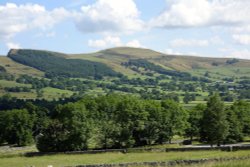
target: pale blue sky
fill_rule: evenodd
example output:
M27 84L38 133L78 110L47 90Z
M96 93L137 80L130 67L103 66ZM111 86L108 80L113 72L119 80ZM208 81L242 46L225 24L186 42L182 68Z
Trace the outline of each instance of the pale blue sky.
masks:
M120 0L45 0L41 1L29 0L1 0L0 5L0 54L5 56L10 48L17 48L40 49L71 53L83 53L92 52L111 47L121 46L144 47L171 54L181 54L216 57L233 57L250 59L250 1L244 0L228 0L226 1L220 0Z

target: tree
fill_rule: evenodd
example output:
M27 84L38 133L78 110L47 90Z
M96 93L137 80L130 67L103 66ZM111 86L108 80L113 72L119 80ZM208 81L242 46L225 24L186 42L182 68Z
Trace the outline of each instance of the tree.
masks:
M202 104L197 104L199 105L196 105L193 109L189 111L189 117L188 119L189 125L185 132L185 136L190 137L191 142L193 139L193 137L199 136L200 132L201 125L201 121L203 116L203 113L206 107L206 106Z
M191 95L187 92L186 92L183 99L183 102L187 104L191 101Z
M212 146L214 145L212 144L217 144L219 146L226 138L228 134L228 128L227 116L224 108L224 104L218 94L218 92L210 97L207 103L207 107L205 111L204 110L202 126L204 134L204 139Z
M0 111L0 144L4 143L5 141L5 133L4 135L5 131L5 112L4 111Z
M228 135L226 139L227 142L230 143L235 143L239 142L243 140L243 135L242 131L243 127L237 115L237 113L230 109L228 109L227 112L227 119L229 127L229 130Z
M188 126L187 117L188 119L188 113L176 102L172 100L165 100L167 101L162 101L162 106L165 113L164 116L165 114L166 119L168 119L168 121L166 124L168 129L166 131L169 136L169 143L171 143L171 139L172 139L174 135L183 135L187 126Z
M24 110L15 110L5 111L4 118L3 123L4 121L4 135L5 141L6 141L10 144L16 144L19 146L23 146L31 144L33 141L32 130L34 123L34 118L27 112L29 111L22 109Z
M43 129L42 133L38 135L36 145L37 149L41 152L55 152L66 151L64 148L65 144L70 144L64 142L67 140L69 132L67 129L65 129L63 125L60 121L56 120L50 120L49 125L45 128Z
M116 121L121 126L121 130L120 135L118 138L119 143L120 147L130 147L134 145L134 144L138 146L141 141L141 132L144 128L145 126L145 122L147 119L147 113L143 104L143 101L136 97L130 96L123 96L121 101L117 104L117 108L116 115L117 116Z
M90 138L90 134L92 122L92 119L88 117L89 113L85 108L84 104L80 103L70 103L63 105L58 105L52 117L52 121L48 127L44 128L41 134L38 138L37 144L37 148L41 151L76 151L86 149L88 148L88 139ZM50 144L53 143L53 145Z
M111 120L102 120L104 121L100 121L99 129L98 133L99 145L101 145L101 148L107 149L108 148L112 148L117 146L118 142L116 139L119 135L121 130L121 128L118 124Z
M148 113L147 119L145 122L145 126L141 133L142 140L141 143L143 145L156 143L162 130L161 127L165 122L162 121L162 112L161 103L151 100L146 100L144 103L146 112Z
M239 100L241 101L236 102L231 106L230 110L231 110L237 115L238 121L239 122L241 127L242 127L242 131L244 135L245 136L246 136L250 135L250 104L245 101Z

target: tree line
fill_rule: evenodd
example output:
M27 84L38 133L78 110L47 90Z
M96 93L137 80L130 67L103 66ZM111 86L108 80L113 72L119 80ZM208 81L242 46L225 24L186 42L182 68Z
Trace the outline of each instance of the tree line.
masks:
M189 110L184 109L179 103L172 100L163 100L159 101L142 99L138 97L130 95L114 94L109 94L104 96L90 97L85 97L75 102L54 105L54 109L50 109L27 102L21 109L15 109L0 111L0 143L15 144L19 146L27 145L35 142L38 150L43 152L58 151L76 151L89 149L114 148L124 148L155 144L171 143L173 136L177 135L191 138L189 140L198 139L202 142L212 145L220 145L226 143L233 143L242 141L245 136L249 136L250 132L250 104L246 102L242 101L235 102L232 106L226 107L217 93L208 98L207 105L200 104Z

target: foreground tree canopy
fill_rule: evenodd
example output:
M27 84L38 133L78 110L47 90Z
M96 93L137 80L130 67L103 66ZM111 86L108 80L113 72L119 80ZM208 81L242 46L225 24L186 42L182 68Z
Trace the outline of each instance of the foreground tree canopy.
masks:
M154 144L161 144L165 142L170 142L175 135L191 137L189 139L197 138L204 142L211 144L222 144L228 142L236 142L240 141L246 136L250 134L249 128L250 124L250 105L242 101L237 102L231 106L226 108L217 93L208 99L207 105L200 104L190 110L186 110L178 103L172 100L164 100L160 101L150 100L145 100L131 95L109 94L108 95L95 97L86 97L75 102L71 102L64 104L55 104L53 108L50 104L43 103L42 107L29 102L25 104L18 110L15 109L6 111L0 111L0 143L16 144L20 146L30 144L35 142L39 150L44 152L59 151L65 151L108 148L123 148Z

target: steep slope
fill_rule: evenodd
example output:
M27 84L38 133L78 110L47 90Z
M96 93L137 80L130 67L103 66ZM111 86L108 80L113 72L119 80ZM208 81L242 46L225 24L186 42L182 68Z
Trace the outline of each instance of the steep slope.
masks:
M25 50L21 49L23 50L10 50L8 54L8 57L15 61L20 63L37 69L41 71L45 72L45 75L50 78L55 76L74 77L85 77L110 76L114 76L118 74L104 64L96 62L94 62L86 60L66 59L67 55L65 54L53 52L46 51L32 50Z
M88 60L105 63L106 64L116 71L124 74L130 76L138 77L138 74L132 70L121 65L121 63L129 62L127 61L130 59L145 59L156 58L161 56L164 55L164 54L148 49L135 48L125 47L116 47L118 48L113 48L100 51L95 53L87 54L79 54L69 55L71 56L68 58L74 59L83 59Z
M44 76L44 72L41 71L36 69L29 66L24 65L14 61L8 57L4 56L0 56L0 66L2 66L6 69L7 73L11 74L15 76L24 75L24 74L38 77L42 77Z

